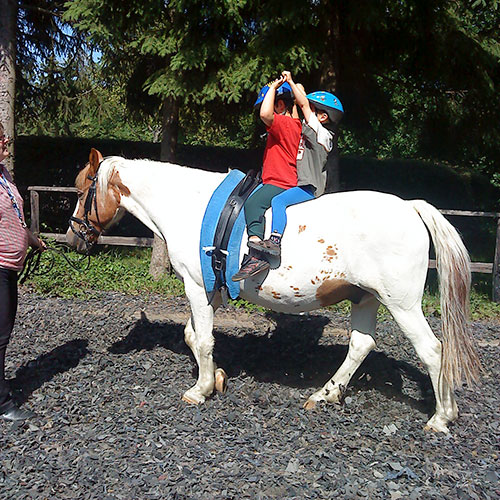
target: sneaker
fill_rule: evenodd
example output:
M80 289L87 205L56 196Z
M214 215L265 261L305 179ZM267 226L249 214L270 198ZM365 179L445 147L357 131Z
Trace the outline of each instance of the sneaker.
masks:
M253 257L251 257L247 262L243 264L239 271L230 279L235 282L240 281L256 275L270 268L269 262Z
M21 409L16 406L12 399L10 399L5 403L0 406L0 418L4 420L15 422L16 421L23 421L37 416L35 413L25 409Z
M255 241L248 241L248 247L252 248L259 251L275 256L279 256L281 252L280 245L275 242L271 239L264 240L253 242Z

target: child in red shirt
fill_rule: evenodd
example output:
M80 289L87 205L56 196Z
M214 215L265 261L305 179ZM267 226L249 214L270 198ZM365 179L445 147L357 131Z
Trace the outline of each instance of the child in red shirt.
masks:
M286 190L297 185L296 159L300 140L302 126L294 107L293 94L289 85L283 76L262 89L255 105L262 103L259 116L266 126L268 136L263 161L262 176L263 186L253 194L249 198L245 204L245 215L250 245L263 240L264 236L265 223L264 214L271 205L272 198ZM269 268L269 262L252 256L244 260L240 269L232 278L233 281L239 281L255 275Z

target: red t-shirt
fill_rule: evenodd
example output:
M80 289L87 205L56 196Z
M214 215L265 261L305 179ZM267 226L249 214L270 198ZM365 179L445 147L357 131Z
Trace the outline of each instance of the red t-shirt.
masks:
M272 125L268 129L268 136L263 161L262 178L263 184L269 184L286 189L297 186L297 177L296 162L302 127L300 120L275 113Z

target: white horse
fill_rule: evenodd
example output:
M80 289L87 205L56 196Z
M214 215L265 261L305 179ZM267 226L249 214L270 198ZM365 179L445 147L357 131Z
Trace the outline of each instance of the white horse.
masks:
M367 191L355 191L324 195L319 198L287 209L288 223L282 242L281 266L242 282L240 297L279 312L296 313L325 307L346 299L352 300L351 334L347 356L338 370L324 386L309 397L303 407L310 409L318 402L339 403L353 374L376 344L374 339L377 312L380 302L386 306L428 370L436 398L435 413L427 423L427 428L448 433L447 424L457 418L458 412L453 390L465 378L469 383L478 379L480 364L467 328L468 307L471 275L469 256L457 232L435 208L422 200L405 201L393 195ZM172 266L184 283L192 314L185 328L185 341L192 351L199 367L198 381L182 395L185 402L201 404L223 380L213 361L213 315L221 301L219 297L208 306L201 273L199 250L200 230L205 209L213 192L226 175L172 164L143 160L129 160L118 157L104 158L93 148L87 165L75 180L80 195L67 236L69 243L81 249L84 240L91 242L125 210L134 215L167 243ZM442 309L442 343L436 338L422 312L421 303L428 268L429 232L436 250ZM247 242L243 240L241 253L245 252Z

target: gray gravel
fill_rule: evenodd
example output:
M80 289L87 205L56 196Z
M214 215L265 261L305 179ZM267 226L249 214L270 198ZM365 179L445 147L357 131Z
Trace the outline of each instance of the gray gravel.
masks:
M230 376L228 394L215 395L199 408L185 405L179 397L195 382L196 364L183 340L183 325L188 315L187 300L105 293L87 301L37 297L25 290L21 293L18 320L8 353L7 370L17 401L38 413L41 417L22 426L0 422L0 499L327 499L334 498L487 499L500 498L499 471L500 418L498 397L500 324L492 321L472 324L485 370L481 387L473 390L464 388L457 392L460 417L447 437L422 431L434 405L430 381L410 346L390 320L379 323L376 349L357 372L341 406L322 405L310 412L301 409L305 399L330 377L346 353L348 319L325 310L302 316L251 314L230 308L217 312L215 358ZM437 319L431 320L434 330L440 327Z

